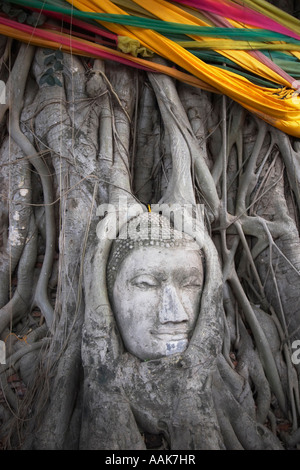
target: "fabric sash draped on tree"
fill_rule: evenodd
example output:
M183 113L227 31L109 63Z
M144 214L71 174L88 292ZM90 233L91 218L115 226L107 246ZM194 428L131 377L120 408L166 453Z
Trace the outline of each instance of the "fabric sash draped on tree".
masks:
M164 73L184 82L211 92L224 94L270 124L290 135L300 138L300 21L263 0L172 0L67 0L5 0L0 3L0 33L37 46L60 50L87 57L108 59L148 71ZM168 61L170 65L165 65L152 57L156 55Z

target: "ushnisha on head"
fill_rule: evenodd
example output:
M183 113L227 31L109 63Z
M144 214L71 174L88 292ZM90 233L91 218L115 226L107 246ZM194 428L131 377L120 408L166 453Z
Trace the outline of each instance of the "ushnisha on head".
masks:
M109 295L119 330L125 346L128 351L142 360L149 360L183 352L187 346L195 325L199 311L203 280L203 266L199 247L192 237L174 229L169 221L163 216L153 213L145 213L132 219L120 232L119 237L113 243L107 269L107 282Z

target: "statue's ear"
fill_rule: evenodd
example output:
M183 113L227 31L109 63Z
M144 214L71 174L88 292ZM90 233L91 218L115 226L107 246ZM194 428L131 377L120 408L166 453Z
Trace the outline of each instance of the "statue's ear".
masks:
M81 432L81 447L88 449L99 448L99 442L102 449L133 449L140 450L145 449L145 445L137 425L128 400L124 400L124 396L121 383L116 382L116 366L120 361L120 357L123 353L123 345L117 330L113 312L109 301L106 283L106 272L112 241L109 237L112 215L108 215L97 228L97 238L86 253L84 269L85 313L81 349L84 374L83 397L83 416ZM130 429L130 432L124 432L125 427ZM125 424L121 421L125 419Z
M222 338L224 326L223 293L222 273L218 255L216 248L208 233L205 231L195 238L203 252L204 266L204 282L201 299L199 316L187 351L187 355L193 354L197 350L197 360L211 363L221 351L222 345Z
M83 346L82 344L83 356L86 352L88 363L99 364L103 361L105 362L116 359L123 351L122 343L116 331L115 321L107 290L106 274L107 264L113 239L108 236L113 214L109 214L98 224L97 231L97 238L91 246L86 254L84 268L85 318L83 328L84 333ZM110 355L105 357L108 350Z

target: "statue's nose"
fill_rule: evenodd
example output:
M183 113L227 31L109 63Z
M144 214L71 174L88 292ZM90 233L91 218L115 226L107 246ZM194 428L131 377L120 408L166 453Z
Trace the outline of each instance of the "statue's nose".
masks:
M159 314L159 319L161 323L165 323L170 322L177 323L181 322L188 321L189 318L179 298L175 287L171 285L166 285L163 290L162 299Z

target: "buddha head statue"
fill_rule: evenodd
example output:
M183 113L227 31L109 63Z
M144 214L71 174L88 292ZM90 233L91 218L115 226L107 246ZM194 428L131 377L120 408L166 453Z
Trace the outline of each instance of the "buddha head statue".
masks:
M124 226L117 239L113 242L107 269L107 282L109 297L114 313L117 325L127 351L142 360L151 360L182 352L186 349L198 316L204 275L201 251L192 237L174 229L168 219L156 213L144 213L132 219Z
M86 435L90 444L91 428L95 449L101 441L103 448L128 449L145 449L144 434L163 435L171 449L224 449L233 435L238 449L242 446L239 436L240 430L246 426L247 432L251 431L255 447L278 448L272 433L259 433L255 419L256 405L249 388L223 356L226 320L223 308L223 278L217 251L209 234L204 230L194 238L174 228L168 219L156 213L144 213L123 224L116 239L106 236L114 213L109 214L101 226L96 247L92 245L86 259L85 284L86 308L81 352L85 374L84 402L86 418ZM224 409L228 410L228 420L224 421ZM192 232L185 224L185 230ZM245 409L251 410L251 417Z

